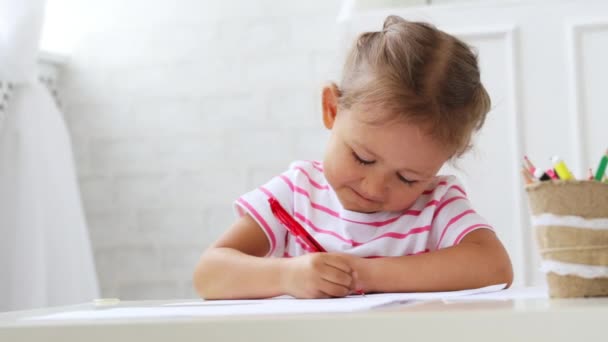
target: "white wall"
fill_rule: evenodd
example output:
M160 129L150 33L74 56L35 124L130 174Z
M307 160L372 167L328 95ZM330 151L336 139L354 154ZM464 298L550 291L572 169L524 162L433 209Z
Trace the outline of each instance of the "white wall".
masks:
M321 125L319 94L323 81L333 79L339 69L334 46L337 35L335 21L340 1L207 1L191 0L169 1L140 1L105 0L73 5L81 31L60 84L64 110L74 143L80 183L92 238L103 295L129 299L183 297L194 296L191 286L191 272L201 251L233 221L231 203L238 195L255 187L284 169L293 158L319 158L322 154L326 134Z

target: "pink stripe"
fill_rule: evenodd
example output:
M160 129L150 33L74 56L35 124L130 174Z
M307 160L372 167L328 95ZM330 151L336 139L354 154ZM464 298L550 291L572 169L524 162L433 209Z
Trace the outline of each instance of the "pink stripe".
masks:
M437 217L442 209L450 203L460 199L464 199L466 200L467 198L463 196L456 196L447 200L440 204L438 208L436 210L433 216L433 221Z
M460 192L464 196L466 196L466 193L460 186L456 185L451 185L446 191L446 193L450 191L452 189L454 189ZM440 186L447 185L447 182L445 181L441 181L435 188L431 190L427 190L422 193L423 195L427 195L432 193Z
M271 255L273 254L276 247L276 239L274 234L272 230L269 225L264 219L247 201L242 198L239 198L238 201L240 203L248 209L250 213L254 215L258 222L262 224L263 229L265 230L267 234L270 238L271 247L270 251L267 255Z
M458 221L462 217L472 213L475 213L475 211L471 209L469 209L455 216L451 219L449 221L445 227L444 228L436 246L436 250L440 248L439 247L441 243L448 228L454 223Z
M424 208L430 207L431 206L436 205L440 202L437 200L432 200L428 202L426 203L428 204L425 204ZM421 212L419 211L418 211L419 213Z
M323 168L321 163L316 161L310 161L310 162L313 167L314 168L321 172L323 172Z
M317 233L330 235L344 242L349 244L354 247L358 246L380 239L385 238L404 239L411 235L425 232L431 230L431 225L420 227L410 229L407 233L402 233L390 232L383 234L368 241L364 242L360 242L350 239L344 237L336 233L336 232L324 229L318 227L312 222L301 214L296 212L295 211L294 216L305 223Z
M295 187L291 180L284 175L279 175L279 176L289 187L292 191L295 191Z
M457 185L454 185L450 187L447 191L448 191L453 188L454 189L455 189L463 194L463 196L466 196L466 192L461 187Z
M431 225L426 225L428 226L419 227L411 229L406 233L402 233L390 232L383 234L367 242L369 242L374 241L383 238L388 237L396 239L404 239L411 235L426 232L431 230Z
M258 188L270 198L275 198L271 192L267 189L262 186Z
M296 169L302 172L307 178L311 185L319 189L323 190L327 190L330 188L328 184L322 185L312 179L310 175L309 175L307 171L300 167L296 167L293 169Z
M447 181L440 181L436 186L436 187L430 190L427 190L421 193L424 195L427 195L432 193L440 186L447 185Z
M421 251L416 252L408 254L405 255L407 256L417 255L427 253L430 251L427 247L427 249L425 249Z
M431 250L428 249L425 249L425 250L407 254L405 255L408 256L417 255L427 253ZM368 259L385 258L390 256L373 255L369 255L371 256L365 256L362 258ZM286 250L283 255L283 257L287 258L291 258L295 256L290 255Z
M491 230L493 229L486 224L476 224L467 228L458 235L453 246L454 246L460 243L460 242L464 237L465 235L471 231L481 227L487 228Z
M294 236L294 238L297 244L305 251L309 253L312 253L317 252L305 243L303 242L302 242L300 238L296 236ZM292 235L290 232L287 232L287 234Z
M327 234L335 237L339 239L344 242L348 243L354 246L356 243L355 241L348 239L345 238L334 232L334 231L322 229L316 226L308 219L301 214L295 211L294 216L294 217L299 219L299 220L304 222L315 231L319 233Z
M396 221L403 216L419 216L422 212L419 210L407 210L398 215L394 217L384 221L366 222L353 220L341 217L339 213L327 207L318 204L313 202L309 193L304 189L300 187L294 185L287 177L283 175L278 175L289 187L294 193L299 193L307 197L310 203L312 208L322 211L330 215L345 221L364 225L368 225L376 227L381 227L392 223ZM433 200L428 202L425 206L425 208L437 204L438 202L437 200Z
M404 256L409 256L422 254L430 252L430 250L428 249L424 249L424 250L412 253L407 254ZM380 258L384 258L388 256L384 256L372 255L373 256L369 256L363 257L369 259Z
M303 189L296 187L296 192L300 193L306 196L309 200L312 208L322 211L330 215L340 219L344 221L359 224L372 226L377 227L381 227L392 223L396 221L402 217L407 215L412 216L419 216L421 212L420 210L408 210L392 218L388 219L384 221L380 221L366 222L353 220L341 217L339 213L330 209L326 207L315 203L310 200L309 194ZM426 204L429 206L437 203L437 201L432 201Z

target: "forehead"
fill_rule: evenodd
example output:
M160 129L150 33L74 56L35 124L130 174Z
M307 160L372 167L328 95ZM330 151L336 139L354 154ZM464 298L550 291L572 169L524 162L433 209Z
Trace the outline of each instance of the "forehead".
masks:
M449 157L449 153L445 147L430 136L418 125L397 119L391 120L378 120L372 123L364 119L364 115L353 111L338 114L337 128L344 139L355 147L364 149L372 153L377 158L397 169L408 168L427 173L435 173Z

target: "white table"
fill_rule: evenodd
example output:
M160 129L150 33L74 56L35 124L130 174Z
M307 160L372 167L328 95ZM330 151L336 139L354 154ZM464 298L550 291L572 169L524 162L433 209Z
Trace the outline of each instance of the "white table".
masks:
M560 341L608 341L608 298L592 299L539 299L529 298L504 300L460 299L449 302L437 301L379 309L363 312L339 314L321 314L275 315L240 317L150 319L84 321L22 321L23 318L82 309L91 308L92 304L5 313L0 313L0 342L57 341L148 341L279 341L283 342L296 341L358 341L373 342L387 340L412 341ZM120 306L156 306L169 302L161 301L146 301L142 302L122 302Z

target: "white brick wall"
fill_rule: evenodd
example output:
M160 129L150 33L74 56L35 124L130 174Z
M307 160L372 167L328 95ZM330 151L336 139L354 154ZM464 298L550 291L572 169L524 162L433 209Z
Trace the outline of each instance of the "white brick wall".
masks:
M341 1L247 1L121 1L90 2L78 10L86 33L76 47L60 83L66 119L72 135L81 187L103 295L130 299L179 298L196 296L191 287L191 273L200 253L233 222L231 202L240 194L257 186L285 168L295 158L321 158L326 135L321 125L319 97L320 87L339 73L335 18Z

